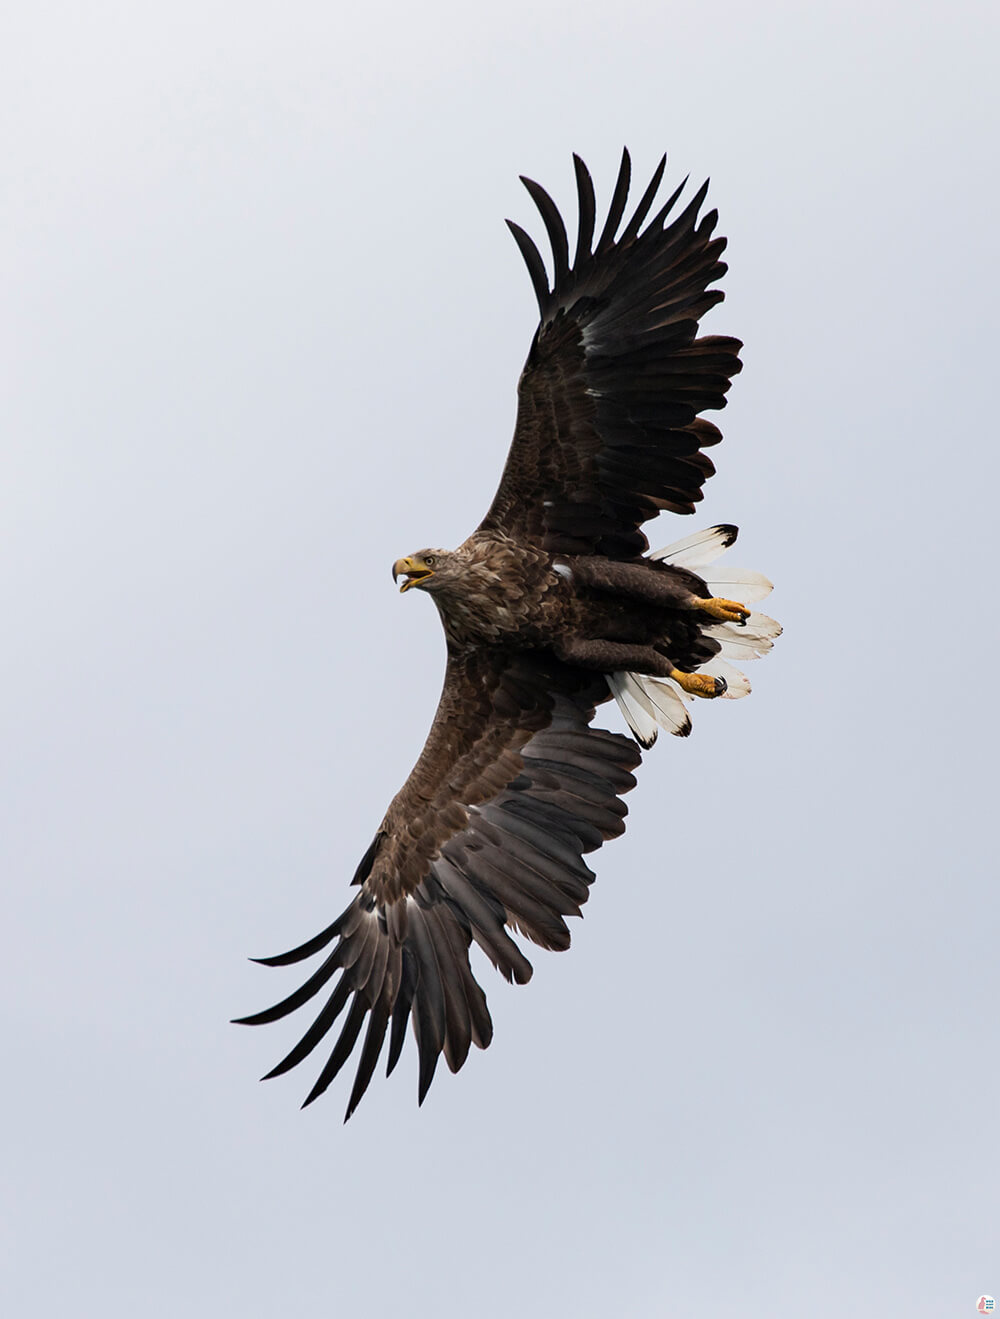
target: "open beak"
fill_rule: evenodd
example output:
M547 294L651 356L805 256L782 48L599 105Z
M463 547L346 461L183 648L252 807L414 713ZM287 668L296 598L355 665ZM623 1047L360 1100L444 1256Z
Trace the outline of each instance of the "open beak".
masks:
M433 571L427 567L419 560L413 557L405 557L397 560L393 565L392 574L394 583L400 576L406 576L405 580L400 588L401 593L406 591L411 587L418 585L433 575Z

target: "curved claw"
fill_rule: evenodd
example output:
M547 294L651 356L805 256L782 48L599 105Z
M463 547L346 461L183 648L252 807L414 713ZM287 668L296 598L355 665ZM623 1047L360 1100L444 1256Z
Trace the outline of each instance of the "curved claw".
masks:
M728 685L724 677L701 674L690 674L675 669L670 672L670 678L690 694L701 698L712 699L723 695L728 690Z
M751 613L750 609L738 602L719 597L696 598L693 602L694 607L702 610L718 621L733 623L738 626L744 626Z

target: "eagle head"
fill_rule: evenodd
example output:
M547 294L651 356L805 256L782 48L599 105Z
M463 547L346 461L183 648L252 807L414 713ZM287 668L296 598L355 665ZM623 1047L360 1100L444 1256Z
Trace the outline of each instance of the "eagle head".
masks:
M434 590L443 585L454 578L456 569L456 555L452 552L440 549L424 549L412 555L399 559L393 564L392 573L394 583L401 575L406 578L400 588L401 593L413 587Z

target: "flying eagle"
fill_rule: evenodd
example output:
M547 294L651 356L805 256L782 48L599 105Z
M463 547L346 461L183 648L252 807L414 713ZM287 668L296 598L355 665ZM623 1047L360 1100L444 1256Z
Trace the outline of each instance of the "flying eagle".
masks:
M272 1023L324 994L321 1008L301 1040L267 1076L283 1074L314 1052L346 1011L339 1034L305 1103L324 1093L363 1036L347 1118L367 1088L388 1034L388 1073L394 1069L411 1021L419 1058L418 1100L423 1102L442 1052L452 1072L492 1039L492 1020L468 959L473 940L508 981L527 982L533 969L509 929L546 949L567 949L571 940L565 917L579 914L595 876L583 857L624 831L624 796L635 784L633 772L660 727L683 738L689 731L688 698L742 697L750 686L729 660L761 656L781 630L774 621L747 608L771 589L760 573L720 569L716 561L737 537L733 525L714 526L651 555L641 525L662 510L690 515L714 466L705 452L722 439L718 428L698 414L723 408L731 379L741 368L738 339L697 335L699 318L724 296L714 285L725 272L715 210L699 217L707 184L674 216L683 183L646 223L664 173L665 156L623 229L631 161L625 150L606 219L595 242L595 194L589 171L574 155L579 217L573 258L563 221L549 194L530 179L521 179L541 215L552 251L552 287L539 250L524 230L508 220L533 284L541 315L519 383L515 434L494 500L480 526L455 550L426 548L393 563L402 591L424 591L437 606L448 642L444 688L424 749L379 826L352 880L358 891L344 913L312 940L262 963L278 967L326 953L309 980L275 1007L241 1019L244 1024ZM596 707L614 696L633 736L592 727Z

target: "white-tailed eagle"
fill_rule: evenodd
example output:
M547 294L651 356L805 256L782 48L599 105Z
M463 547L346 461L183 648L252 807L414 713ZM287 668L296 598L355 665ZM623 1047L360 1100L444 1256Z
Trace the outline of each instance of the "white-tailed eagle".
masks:
M321 962L302 986L275 1007L242 1019L247 1025L274 1021L318 999L321 1006L302 1039L268 1076L284 1073L325 1043L327 1052L306 1104L323 1093L360 1043L348 1118L366 1089L388 1038L388 1072L393 1071L411 1022L419 1057L418 1098L423 1102L441 1054L453 1072L463 1066L472 1043L485 1049L493 1035L490 1014L468 958L474 940L505 978L524 984L533 970L511 930L548 950L570 946L566 917L579 914L595 876L583 858L624 830L624 795L634 784L633 772L660 729L687 736L689 698L739 697L750 691L744 675L730 663L766 653L781 629L749 607L771 588L761 574L721 568L718 559L736 538L736 527L715 525L652 555L640 526L663 510L691 514L714 467L706 453L722 435L701 413L720 409L740 363L736 338L698 335L699 319L724 296L715 286L725 270L714 210L700 216L707 185L677 209L683 185L653 212L665 158L624 226L631 167L625 151L605 221L595 239L596 195L586 166L574 156L579 215L574 252L556 206L539 184L522 180L541 215L552 251L551 284L538 249L523 228L508 222L529 271L541 314L519 383L515 434L495 498L479 528L456 550L425 549L395 562L392 576L434 600L446 632L448 659L443 692L425 747L405 784L390 805L352 879L357 891L344 913L300 948L260 961L278 967L320 955ZM614 696L633 736L593 727L594 709Z

